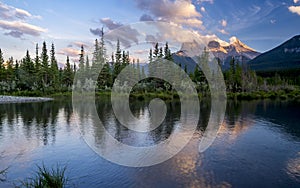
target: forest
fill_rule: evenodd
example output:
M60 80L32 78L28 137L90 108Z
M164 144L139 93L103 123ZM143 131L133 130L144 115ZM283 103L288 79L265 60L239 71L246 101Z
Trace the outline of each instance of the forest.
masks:
M42 96L70 95L74 86L88 89L92 83L92 78L97 78L96 88L96 92L100 94L109 93L119 73L127 66L131 66L133 71L129 73L134 75L138 78L144 77L148 73L140 63L138 59L130 58L130 53L121 49L119 40L117 41L115 53L112 53L110 58L107 57L103 34L100 40L96 39L94 45L94 50L91 60L85 53L84 47L82 45L78 63L71 63L68 55L66 58L65 66L60 68L57 61L55 51L55 46L52 42L49 53L45 40L42 44L41 52L39 52L39 44L36 45L35 57L31 57L28 49L24 58L20 60L16 60L12 57L6 60L2 57L4 52L0 48L0 94L7 95ZM259 74L252 70L245 64L241 64L233 58L230 62L230 69L223 72L229 98L247 99L268 98L282 98L280 99L294 98L298 99L300 95L299 88L296 81L291 77L287 77L276 72L272 74L265 73ZM134 88L132 93L141 98L144 94L160 93L166 97L176 95L172 87L172 84L155 78L149 78L139 82ZM209 96L209 87L204 75L199 66L195 68L194 72L187 72L187 66L178 64L189 76L196 85L199 96ZM156 62L155 60L162 58L174 62L171 50L170 51L167 41L164 47L160 47L157 42L153 48L149 50L148 62L151 64ZM208 52L206 48L200 56L206 56ZM100 65L102 68L101 73L97 72ZM74 81L74 77L77 72L79 76ZM149 69L148 72L156 71Z

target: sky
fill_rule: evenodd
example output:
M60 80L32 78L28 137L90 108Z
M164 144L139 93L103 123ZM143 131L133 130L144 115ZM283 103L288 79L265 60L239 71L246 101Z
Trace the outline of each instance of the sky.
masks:
M260 52L265 52L277 46L292 37L299 34L300 30L300 0L184 0L88 0L84 1L52 0L0 0L0 47L2 50L5 58L12 56L16 59L21 59L25 54L27 49L34 58L35 50L35 43L41 45L44 40L48 43L48 49L53 42L55 45L58 62L63 65L68 54L73 62L78 59L79 50L81 45L84 45L87 54L91 54L93 50L93 41L99 37L102 26L105 32L109 32L122 26L126 28L126 35L129 39L136 40L134 30L124 26L142 21L162 21L174 24L180 27L189 29L201 36L213 39L217 38L229 42L230 37L235 36L247 45ZM124 45L126 41L121 41Z

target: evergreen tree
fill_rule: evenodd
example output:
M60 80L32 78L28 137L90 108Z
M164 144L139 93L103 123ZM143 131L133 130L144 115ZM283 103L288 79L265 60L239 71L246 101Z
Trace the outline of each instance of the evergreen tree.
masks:
M168 42L166 42L164 50L164 58L170 61L173 61L172 55L168 45Z
M98 63L101 61L101 57L99 51L100 53L100 49L98 39L95 39L95 43L93 55L93 60L92 58L93 64Z
M10 82L10 88L12 85L13 80L14 82L14 72L13 63L14 61L12 56L6 63L6 73L5 77L6 75L6 80L9 84Z
M163 48L161 46L159 49L159 53L158 58L163 58Z
M89 58L87 54L86 56L85 67L86 72L88 73L90 68Z
M69 60L69 56L67 56L66 64L63 72L63 76L62 81L64 85L69 89L67 90L70 90L73 82L74 74L73 76L73 71L71 67L70 61Z
M40 61L38 49L38 44L36 44L36 49L35 54L36 54L34 62L35 62L35 71L38 72L39 72L40 68Z
M26 52L25 58L24 56L20 69L21 67L20 78L21 84L21 88L24 90L33 90L34 88L35 77L34 74L34 64L31 58L28 49Z
M152 47L149 52L149 63L152 63L153 61L153 56Z
M120 47L120 42L118 38L117 43L117 47L115 55L115 60L113 72L113 82L121 71L122 67L121 68L122 64L121 66L122 60L122 53Z
M50 65L51 81L51 86L56 90L58 90L59 84L60 86L59 81L59 71L57 61L55 57L55 47L53 43L52 42L50 53Z
M155 59L158 58L159 54L159 48L158 43L156 43L154 49L153 55Z
M84 48L82 44L81 46L81 51L79 57L79 69L83 71L84 69Z
M77 75L78 73L78 78L80 82L80 83L82 87L85 83L86 76L85 73L85 68L84 53L84 48L82 44L81 46L81 50L79 56L79 69Z
M117 47L115 57L116 64L120 64L121 62L122 54L121 53L120 42L118 38L117 43Z
M4 62L3 53L0 47L0 80L1 82L4 78L5 71Z
M39 74L42 80L42 88L44 91L45 87L49 84L49 76L50 78L49 70L49 57L47 53L47 48L45 40L43 43L41 55L41 67L40 74Z

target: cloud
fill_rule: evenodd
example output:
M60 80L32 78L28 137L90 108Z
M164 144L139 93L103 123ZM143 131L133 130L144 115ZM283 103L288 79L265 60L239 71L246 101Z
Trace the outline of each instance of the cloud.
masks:
M288 7L289 11L293 13L295 13L299 15L300 15L300 6L292 6Z
M31 14L27 11L22 9L16 8L12 6L7 5L1 2L0 3L0 18L4 19L5 20L17 20L19 19L24 20L28 18L42 18L39 16L35 16Z
M158 3L154 3L153 1L143 0L136 0L137 7L142 10L154 16L157 20L169 22L174 23L181 25L188 26L194 28L203 28L201 19L201 15L196 9L195 4L194 6L190 0L173 0L175 1L168 0L164 0Z
M200 8L201 12L206 12L205 6L204 8L203 6Z
M102 18L101 20L100 18L100 23L104 25L104 27L108 28L109 30L113 30L118 28L122 26L123 26L123 24L115 22L116 21L111 20L111 18ZM93 35L100 36L102 36L102 29L100 28L92 29L91 27L90 31Z
M0 3L0 28L1 28L8 31L4 33L4 35L11 36L15 38L21 38L25 34L33 36L40 36L40 34L47 31L46 29L27 23L26 20L30 18L36 18L41 19L41 16L36 16L23 9L16 8L12 6L7 5L1 2Z
M82 45L84 48L88 48L90 46L86 44L86 43L78 41L74 41L76 42L71 43L75 45L73 46L76 46L80 48Z
M7 33L4 33L5 35L14 37L15 38L22 38L23 34L22 32L16 31L11 31Z
M64 48L58 51L57 54L64 55L72 57L76 57L79 56L80 52L80 50L68 47L66 48Z
M118 28L118 29L113 30L108 34L110 35L106 35L105 39L110 41L111 42L115 42L118 40L119 40L122 46L125 47L129 47L133 44L132 43L138 44L138 37L140 34L136 29L132 28L128 25L129 26L123 26Z
M197 4L201 4L207 2L213 4L214 0L197 0Z
M90 29L90 32L94 35L98 36L102 36L102 29L98 28L94 29Z
M294 2L295 4L299 2L300 0L294 0Z
M33 25L26 23L22 21L10 21L0 20L0 27L6 30L8 30L11 32L9 33L14 33L13 35L9 34L12 36L16 34L18 31L19 35L18 33L19 37L22 32L22 35L25 34L33 36L40 36L40 34L47 31L46 29ZM19 38L18 36L17 38Z
M271 19L270 22L271 24L275 24L276 22L276 20L275 19Z
M144 14L140 17L140 21L154 21L154 20L150 15Z
M225 29L219 29L221 30L217 30L221 33L226 35L230 35L229 34Z
M145 49L143 50L137 50L133 51L133 54L144 55L144 54L148 54L149 53L149 49Z
M99 20L101 21L100 22L106 27L110 30L116 29L117 28L123 26L123 24L112 21L110 18L103 18Z
M223 20L220 21L221 25L224 27L228 26L227 25L227 21L223 19Z

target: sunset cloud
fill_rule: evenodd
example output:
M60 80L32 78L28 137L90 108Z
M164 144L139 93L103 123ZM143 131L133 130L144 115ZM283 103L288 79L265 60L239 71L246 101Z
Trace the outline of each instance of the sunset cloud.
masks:
M64 55L71 57L75 57L79 56L80 52L80 50L69 47L65 48L64 48L60 50L59 51L57 54Z
M295 13L299 15L300 15L300 6L291 6L288 8L290 12Z
M18 33L17 38L21 38L19 37L23 35L23 34L27 34L33 36L40 36L40 34L47 31L47 30L37 26L26 23L22 21L10 21L0 20L0 26L2 29L9 30L10 35Z
M219 29L221 30L217 30L221 33L226 35L230 35L229 34L225 29Z
M24 34L30 35L33 36L40 36L41 33L46 32L46 29L27 23L26 20L30 18L35 18L42 19L40 18L42 17L33 15L27 11L23 9L16 8L12 6L7 5L1 2L0 3L0 28L1 28L8 31L4 33L4 35L11 36L15 38L22 38Z
M110 30L112 30L122 26L123 24L115 22L112 20L110 19L112 18L104 18L100 19L100 22L106 27Z
M16 8L15 7L4 4L1 1L0 3L0 18L7 20L14 20L21 19L23 20L27 18L40 18L40 16L34 16L27 11L22 9Z
M136 0L137 6L140 9L145 11L149 14L156 18L157 20L175 23L181 25L187 26L195 28L203 28L202 24L201 15L196 9L196 8L192 3L191 1L187 0L177 0L173 1L169 0L164 0L159 3L154 3L150 1L146 0Z

